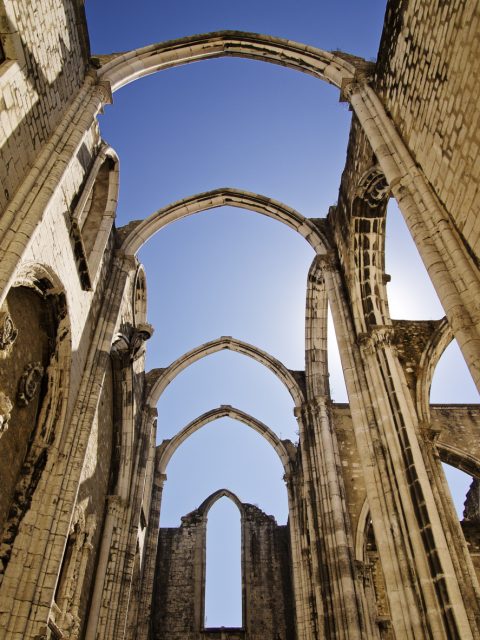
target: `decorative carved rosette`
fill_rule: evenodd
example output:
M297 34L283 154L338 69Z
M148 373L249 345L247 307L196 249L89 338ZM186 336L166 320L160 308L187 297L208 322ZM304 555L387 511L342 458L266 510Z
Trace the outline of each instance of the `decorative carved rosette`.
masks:
M378 346L392 346L394 343L394 336L395 334L393 325L376 325L371 327L371 335L375 345Z
M360 333L357 337L357 343L362 354L367 355L372 355L375 351L375 347L373 339L370 333Z
M356 192L357 197L363 199L371 208L375 208L381 205L389 196L390 192L390 188L387 182L384 174L378 165L374 165L364 173L360 179Z
M351 102L351 98L356 94L360 93L362 86L357 80L356 78L348 78L350 79L345 79L342 83L340 97L340 102Z
M34 397L40 385L44 373L44 369L39 361L36 363L31 363L26 366L24 372L21 377L18 385L17 400L18 407L26 407Z

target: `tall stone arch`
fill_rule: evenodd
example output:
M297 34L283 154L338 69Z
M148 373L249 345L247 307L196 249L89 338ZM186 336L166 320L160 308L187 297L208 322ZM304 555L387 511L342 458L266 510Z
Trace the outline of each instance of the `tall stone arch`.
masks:
M286 442L281 440L269 427L249 414L229 405L224 405L207 412L198 417L183 428L171 439L164 442L159 462L159 472L166 475L166 468L172 456L181 444L197 431L207 424L224 417L228 417L238 421L249 427L262 436L273 448L279 457L284 469L286 475L291 471L291 452L289 453Z
M245 57L289 67L327 81L340 89L342 97L350 102L368 139L387 184L396 198L443 305L477 385L480 386L480 316L470 303L471 296L480 297L480 280L475 266L464 251L453 224L449 219L422 173L413 169L415 164L408 150L389 119L376 93L367 82L372 69L365 61L345 54L333 53L280 38L233 31L221 31L161 43L119 54L98 57L98 78L101 83L107 83L113 91L139 78L164 69L204 59L222 57ZM438 224L443 228L441 236L433 233ZM460 281L468 282L469 296L465 292ZM439 263L446 265L446 270L438 269ZM462 307L461 318L457 312ZM454 276L458 273L459 282Z
M124 255L129 256L135 255L144 243L162 228L175 221L200 212L223 206L231 206L256 212L279 221L301 234L318 254L326 251L329 245L324 232L312 221L290 207L278 201L258 194L232 188L220 188L215 190L195 195L173 203L157 211L142 221L135 221L120 230L124 238L120 250Z
M209 355L226 349L231 351L240 353L252 358L272 371L287 388L296 406L300 406L304 400L304 392L291 371L286 368L283 364L272 356L258 348L229 336L225 336L203 344L180 357L165 369L154 370L148 375L151 379L151 386L146 399L146 404L154 408L164 390L177 375L187 367L197 361Z
M158 71L195 61L221 57L240 57L263 61L288 67L324 80L341 89L346 82L352 80L356 74L356 67L352 57L330 52L282 38L238 31L219 31L160 43L123 53L110 56L98 56L101 65L99 75L100 80L109 82L113 92L133 81ZM358 67L362 67L363 60L356 58Z

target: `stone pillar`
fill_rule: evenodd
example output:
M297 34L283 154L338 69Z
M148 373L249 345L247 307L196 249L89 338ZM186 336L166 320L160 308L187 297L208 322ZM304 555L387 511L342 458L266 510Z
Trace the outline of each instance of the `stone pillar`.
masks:
M109 563L117 556L116 541L116 531L122 519L126 509L125 503L119 495L111 495L107 497L107 509L97 568L93 593L85 636L85 640L92 640L103 637L102 633L105 620L101 613L104 606L105 598L108 602L111 595L108 585Z
M90 615L86 636L86 640L101 639L119 640L126 637L128 611L133 598L138 598L139 594L132 591L132 583L135 559L141 523L141 512L145 489L145 478L149 448L154 447L156 428L156 411L149 408L143 414L141 427L137 435L137 440L130 450L135 452L135 457L128 465L130 469L129 476L120 470L117 486L122 493L119 498L124 507L112 524L112 535L103 538L102 543L109 550L107 564L105 568L104 579L100 579L94 596L99 598L100 605L94 616ZM131 362L124 370L128 377L133 375ZM127 383L126 398L133 398L132 388ZM135 429L132 413L132 420L128 428L133 433ZM127 415L132 411L129 400L127 410ZM124 434L126 447L130 440ZM122 455L121 459L126 463L126 457Z
M311 583L309 579L309 568L307 558L303 552L301 530L301 505L302 495L300 474L297 470L295 474L291 473L285 474L284 479L286 483L288 496L290 537L292 565L292 576L297 636L299 640L306 640L312 637L311 632L309 598L311 590Z
M331 269L326 274L326 284L332 308L349 395L358 449L363 466L368 499L380 557L387 584L394 631L397 637L418 640L422 638L472 638L472 632L461 598L441 522L433 498L415 431L416 416L402 370L390 339L392 326L374 327L370 333L359 337L360 350L354 342L354 332L338 271Z
M362 614L361 599L357 591L354 574L353 547L344 497L345 493L343 486L341 465L329 406L330 400L326 397L318 397L302 407L301 459L304 473L304 482L308 492L307 499L310 534L310 553L312 568L314 594L317 604L317 615L322 627L316 632L333 639L345 639L362 638Z
M151 620L154 592L154 585L157 550L158 534L160 523L160 517L163 489L167 476L159 472L159 465L161 457L161 450L157 446L155 457L155 469L147 530L142 577L142 586L140 594L139 609L137 625L136 640L148 640L151 627Z

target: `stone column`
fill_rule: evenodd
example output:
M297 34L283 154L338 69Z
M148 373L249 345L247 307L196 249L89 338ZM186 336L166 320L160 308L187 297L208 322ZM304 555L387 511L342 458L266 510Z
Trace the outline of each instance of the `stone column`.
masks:
M166 474L160 473L159 466L161 455L161 451L157 446L155 457L155 469L147 530L142 577L142 586L140 594L139 611L137 625L136 640L148 640L151 627L151 620L153 601L155 594L155 575L157 552L158 535L160 523L160 516L163 491L164 484L167 478Z
M381 561L387 584L393 626L397 637L414 639L427 638L472 638L472 633L461 598L439 515L434 502L415 432L416 416L403 374L390 339L392 326L376 327L359 338L360 350L354 342L354 332L338 272L332 268L325 276L333 313L352 411L352 416L359 454L362 461L369 504Z
M341 464L329 407L330 400L326 397L317 397L302 407L303 436L301 440L302 462L308 494L307 502L310 533L310 550L315 598L317 602L317 614L323 628L317 630L317 634L321 633L332 639L347 639L362 638L362 614L361 599L357 591L354 573L353 547L345 503Z
M298 471L294 474L290 472L284 476L287 488L289 511L289 521L292 567L292 576L295 610L296 633L299 640L305 640L312 639L309 609L309 595L311 591L311 584L309 580L309 567L302 546L300 513L301 493L301 476Z
M111 495L107 497L107 509L96 573L93 593L85 636L85 640L94 640L102 637L103 628L105 624L105 616L101 616L101 611L104 607L104 601L108 601L112 595L108 586L109 563L117 556L116 543L116 530L124 515L126 508L125 504L121 497L117 495Z
M130 465L130 473L129 477L120 471L117 486L122 492L121 500L125 505L121 518L116 521L113 536L110 541L106 540L105 544L110 546L110 550L106 572L101 592L101 607L98 613L98 621L96 627L94 620L89 624L89 634L86 639L118 640L125 638L129 607L133 598L138 598L139 594L132 592L132 583L136 550L139 538L140 516L145 488L145 478L149 448L154 447L156 410L147 408L142 417L142 424L139 430L134 447L135 456ZM126 367L127 375L133 375L131 363ZM131 388L127 385L127 397L132 398ZM134 414L129 428L134 430ZM126 413L132 411L129 406Z

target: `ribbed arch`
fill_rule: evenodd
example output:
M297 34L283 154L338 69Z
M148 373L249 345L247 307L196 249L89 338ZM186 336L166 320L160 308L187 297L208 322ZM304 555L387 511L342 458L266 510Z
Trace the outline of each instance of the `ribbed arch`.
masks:
M337 53L330 52L278 37L238 31L219 31L153 44L142 48L108 56L97 56L101 66L98 72L99 81L109 81L113 92L133 81L162 70L202 60L224 57L242 57L285 66L321 79L341 89L343 84L355 77L355 65Z
M222 405L222 406L204 413L191 422L178 432L175 437L168 441L160 456L159 465L160 473L165 474L167 466L171 458L180 445L194 433L207 424L224 417L228 417L243 423L261 435L274 448L282 463L286 473L289 473L290 461L290 457L285 445L269 427L249 414L242 411L229 405Z
M252 358L272 371L287 388L297 407L301 406L304 401L304 393L291 371L275 358L267 353L249 344L228 336L224 336L215 340L205 343L183 355L166 368L150 372L149 376L154 380L147 397L147 404L154 408L164 390L180 372L193 363L211 354L227 349L247 356Z
M223 206L231 206L256 212L282 222L303 236L317 253L325 253L328 249L328 243L325 237L318 229L312 220L308 219L292 208L280 202L261 195L241 190L225 187L192 196L173 203L157 211L142 221L131 223L122 229L126 235L121 246L121 252L128 256L136 254L143 245L156 233L161 229L171 223L196 213Z

